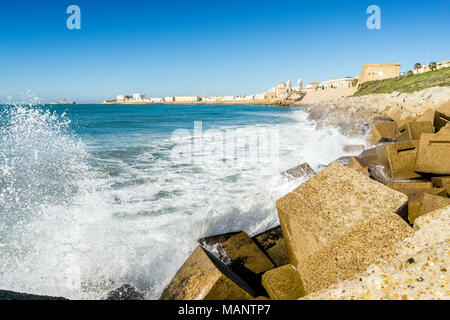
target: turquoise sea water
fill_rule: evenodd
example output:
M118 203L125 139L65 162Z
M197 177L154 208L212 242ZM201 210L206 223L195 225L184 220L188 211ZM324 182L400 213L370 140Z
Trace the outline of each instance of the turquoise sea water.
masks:
M108 291L126 283L136 286L150 299L156 299L195 246L198 238L219 233L243 230L252 235L278 224L275 201L300 184L302 180L288 180L279 172L307 161L316 169L342 155L342 145L361 143L363 139L344 137L334 129L328 128L317 131L301 108L280 108L259 106L173 106L59 105L55 106L0 106L0 288L31 293L86 299L103 298ZM236 142L241 137L256 137L260 146L268 132L277 139L271 141L269 158L262 158L260 150L252 154L249 140ZM204 155L194 161L175 162L174 149L182 150ZM237 137L231 159L222 156L227 146L223 136ZM201 148L194 147L194 123L201 123ZM185 133L179 140L174 139L174 132Z

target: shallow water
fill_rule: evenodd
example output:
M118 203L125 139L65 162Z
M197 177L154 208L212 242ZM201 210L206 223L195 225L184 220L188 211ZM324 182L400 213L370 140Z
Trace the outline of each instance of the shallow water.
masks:
M1 106L0 127L0 288L31 293L82 299L103 298L108 291L128 282L145 292L148 299L156 299L196 245L196 239L213 234L243 230L252 235L278 224L275 201L300 184L302 180L287 181L279 172L304 162L310 163L314 169L343 155L342 148L345 144L362 143L362 139L345 137L330 127L316 132L314 123L309 123L302 109L248 106L136 106L75 105L71 106ZM258 144L258 152L252 152L251 142L239 141L242 137L256 137ZM194 134L194 121L202 125L202 138ZM180 150L191 156L180 159L174 157ZM237 138L231 146L223 136ZM183 135L176 140L172 134L178 129Z

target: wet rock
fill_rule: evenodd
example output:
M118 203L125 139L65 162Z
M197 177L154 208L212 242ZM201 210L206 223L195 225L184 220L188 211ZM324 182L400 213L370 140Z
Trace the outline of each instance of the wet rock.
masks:
M125 284L120 287L108 293L106 300L144 300L144 296L133 287L129 285Z
M235 233L230 233L207 237L199 240L200 245L212 252L219 253L218 258L226 263L239 263L252 272L256 274L259 274L274 268L274 265L269 258L245 232L237 232Z
M332 164L292 192L277 201L277 208L289 257L292 264L297 267L305 289L309 293L323 288L361 272L380 257L390 255L393 248L410 233L411 229L399 215L407 217L407 197L369 178L339 164Z
M258 295L253 291L246 282L233 272L231 269L200 246L198 246L177 273L169 285L164 291L160 300L250 300Z
M278 226L259 234L252 238L263 252L271 259L275 266L279 267L290 263L287 253L283 236L281 226Z
M364 151L365 150L365 146L361 144L359 145L345 145L343 149L344 153L345 152L351 153L349 152L356 153L360 153Z
M415 165L419 141L409 141L411 142L406 142L394 144L390 144L379 148L382 154L383 155L378 154L380 159L384 159L381 162L384 167L388 167L389 169L390 178L395 179L411 179L423 177L421 175L415 172Z
M271 270L265 273L262 278L262 283L267 292L269 296L272 300L297 300L305 295L305 290L303 286L302 281L298 272L294 266L290 264Z
M66 298L60 297L45 296L30 294L16 292L4 290L0 290L0 301L3 300L67 300Z
M272 261L245 232L237 232L218 235L204 238L199 240L200 245L215 255L220 260L226 264L230 269L247 283L258 296L267 294L261 284L261 275L268 270L273 269L275 266Z
M292 168L287 170L281 173L291 179L304 178L302 177L308 178L312 177L315 173L308 163L304 163Z
M442 105L435 110L434 119L434 126L436 130L437 131L438 131L443 127L444 127L448 124L450 124L450 101Z

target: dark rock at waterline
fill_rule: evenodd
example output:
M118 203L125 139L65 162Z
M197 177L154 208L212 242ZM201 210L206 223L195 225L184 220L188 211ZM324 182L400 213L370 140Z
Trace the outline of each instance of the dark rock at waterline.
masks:
M44 296L30 294L14 292L12 291L0 290L0 300L68 300L62 297L58 297Z
M308 163L304 163L295 167L282 172L282 174L290 179L300 178L304 177L309 178L315 175L315 173Z
M107 296L106 300L144 300L144 296L133 287L129 285L125 284L120 287L110 292Z
M201 246L207 250L212 252L220 261L224 263L236 274L245 281L258 296L264 296L267 294L261 284L261 275L265 272L274 268L275 266L273 262L245 232L233 232L231 233L216 235L197 240Z
M256 243L261 250L270 258L277 267L283 266L290 263L285 244L281 228L280 225L276 227L268 230L257 235L252 238Z

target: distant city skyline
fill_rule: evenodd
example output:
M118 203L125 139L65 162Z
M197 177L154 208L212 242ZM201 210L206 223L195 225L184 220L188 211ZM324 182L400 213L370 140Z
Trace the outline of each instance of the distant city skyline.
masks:
M288 0L283 2L231 0L225 2L207 1L173 1L169 2L137 1L67 1L46 0L36 3L21 0L0 5L0 103L9 95L16 96L28 91L46 101L67 99L78 103L103 101L124 93L142 93L149 97L200 95L217 96L257 94L266 91L281 81L302 79L304 83L359 75L363 63L401 62L401 71L412 70L415 62L441 61L450 59L450 27L448 21L450 14L450 1L440 0L431 2L402 0L394 1L325 1L317 2ZM65 10L71 5L77 5L81 10L81 30L69 30L65 22L69 16ZM375 4L381 8L381 30L368 30L366 23L368 17L367 8Z

